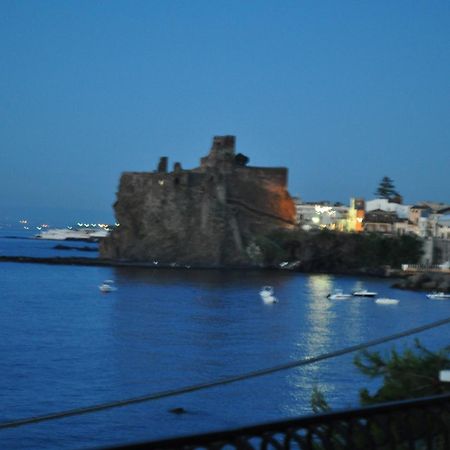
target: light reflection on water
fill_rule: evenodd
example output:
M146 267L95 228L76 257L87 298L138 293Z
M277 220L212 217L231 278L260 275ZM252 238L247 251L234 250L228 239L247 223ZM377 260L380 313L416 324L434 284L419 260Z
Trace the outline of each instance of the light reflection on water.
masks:
M388 280L262 271L244 271L152 270L121 268L26 265L4 263L0 271L0 348L2 359L0 378L3 406L0 421L135 396L212 380L325 353L450 315L450 302L429 302L423 294L391 290ZM0 447L13 449L86 448L213 430L280 419L310 412L309 402L313 385L319 387L334 407L343 407L355 404L358 388L368 383L353 367L351 355L263 377L184 396L56 422L0 432ZM377 306L370 298L332 301L325 297L337 287L349 292L364 287L401 300L397 308ZM258 293L262 285L273 285L280 302L274 305L263 305ZM118 290L110 294L101 294L96 286L104 279L114 279ZM427 334L425 342L439 347L443 334L441 330ZM166 411L180 405L190 412L182 416L174 416Z
M320 354L329 342L330 336L330 324L336 316L332 308L333 305L327 297L328 294L333 291L333 277L328 275L311 275L308 279L307 285L309 289L309 299L307 311L307 319L311 326L311 329L306 340L307 344L307 356L314 356Z
M330 325L335 318L335 314L332 308L332 304L326 296L333 291L333 277L328 275L311 275L306 280L305 301L306 299L305 315L302 319L302 323L308 325L308 330L302 334L297 344L303 358L308 358L322 354L329 348L330 338ZM322 382L321 375L322 368L320 364L311 364L289 372L288 381L291 388L293 403L297 406L287 405L285 414L294 415L310 413L310 400L313 387L319 387L324 394L328 395L333 392L334 385ZM298 353L291 359L299 359Z

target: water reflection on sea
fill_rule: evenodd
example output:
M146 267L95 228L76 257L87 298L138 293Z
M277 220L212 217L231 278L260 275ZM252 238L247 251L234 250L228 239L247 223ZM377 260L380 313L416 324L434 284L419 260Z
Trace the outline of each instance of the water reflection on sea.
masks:
M1 421L36 415L190 385L317 355L449 316L450 302L431 302L421 293L391 290L389 280L263 271L179 270L57 266L2 263L0 267L0 333L2 405ZM268 376L158 401L0 432L0 447L15 449L89 448L239 426L290 417L310 412L309 400L313 386L320 387L335 408L356 404L359 387L371 384L354 369L351 355ZM366 298L332 301L325 297L336 287L348 292L361 287L377 291L382 295L401 299L398 306L381 306ZM444 345L445 328L423 334L423 341L434 348ZM258 294L262 285L272 285L279 300L278 304L264 305ZM97 286L105 279L114 279L118 291L102 295ZM175 407L184 407L188 413L177 416L167 411ZM413 339L404 339L400 346Z

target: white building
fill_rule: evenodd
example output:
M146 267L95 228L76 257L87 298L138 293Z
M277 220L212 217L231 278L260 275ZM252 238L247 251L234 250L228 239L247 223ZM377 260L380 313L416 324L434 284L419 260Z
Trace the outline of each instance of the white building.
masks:
M340 204L332 204L329 202L310 202L304 203L300 201L296 201L297 222L301 228L307 231L314 229L321 229L340 230L343 226L343 221L347 218L348 207Z
M443 239L450 239L450 234L448 234L450 223L450 207L446 206L442 207L443 204L439 204L428 202L423 202L419 204L412 206L410 212L410 221L418 226L418 234L422 237L437 237Z
M436 237L443 239L450 240L450 213L446 213L448 214L444 214L438 218L436 225Z
M397 217L401 219L409 219L411 205L405 205L397 203L391 202L387 199L375 199L373 200L366 201L366 212L374 211L375 210L380 210L388 212L392 212L396 213Z

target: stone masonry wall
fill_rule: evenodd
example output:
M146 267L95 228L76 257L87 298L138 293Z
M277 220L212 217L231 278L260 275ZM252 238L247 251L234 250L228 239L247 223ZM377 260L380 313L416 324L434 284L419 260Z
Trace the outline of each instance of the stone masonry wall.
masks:
M203 159L200 167L192 170L180 170L176 172L124 173L121 178L116 202L114 206L117 220L121 225L102 243L100 251L103 258L137 261L157 261L162 264L177 264L220 267L230 265L246 265L250 263L245 249L255 234L264 234L275 228L293 227L295 215L295 207L286 189L287 170L283 168L268 169L237 166L233 163L234 147L230 149L230 141L234 146L234 140L216 137L209 155Z

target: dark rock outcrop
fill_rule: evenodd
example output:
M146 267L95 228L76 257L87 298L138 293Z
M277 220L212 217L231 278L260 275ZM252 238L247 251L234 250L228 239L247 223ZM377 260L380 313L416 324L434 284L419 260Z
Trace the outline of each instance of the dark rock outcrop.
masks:
M421 272L408 276L394 284L393 287L400 288L400 289L417 290L429 291L450 292L450 273L428 272Z
M122 173L116 202L114 206L117 220L121 224L100 245L100 257L115 260L146 261L158 261L164 264L173 263L218 267L253 264L247 250L253 235L265 234L275 229L293 228L295 221L295 206L286 188L287 168L263 168L246 166L235 159L235 136L216 136L208 156L201 159L200 167L190 170L182 170L179 164L174 172L166 173L167 160L163 159L155 173Z

